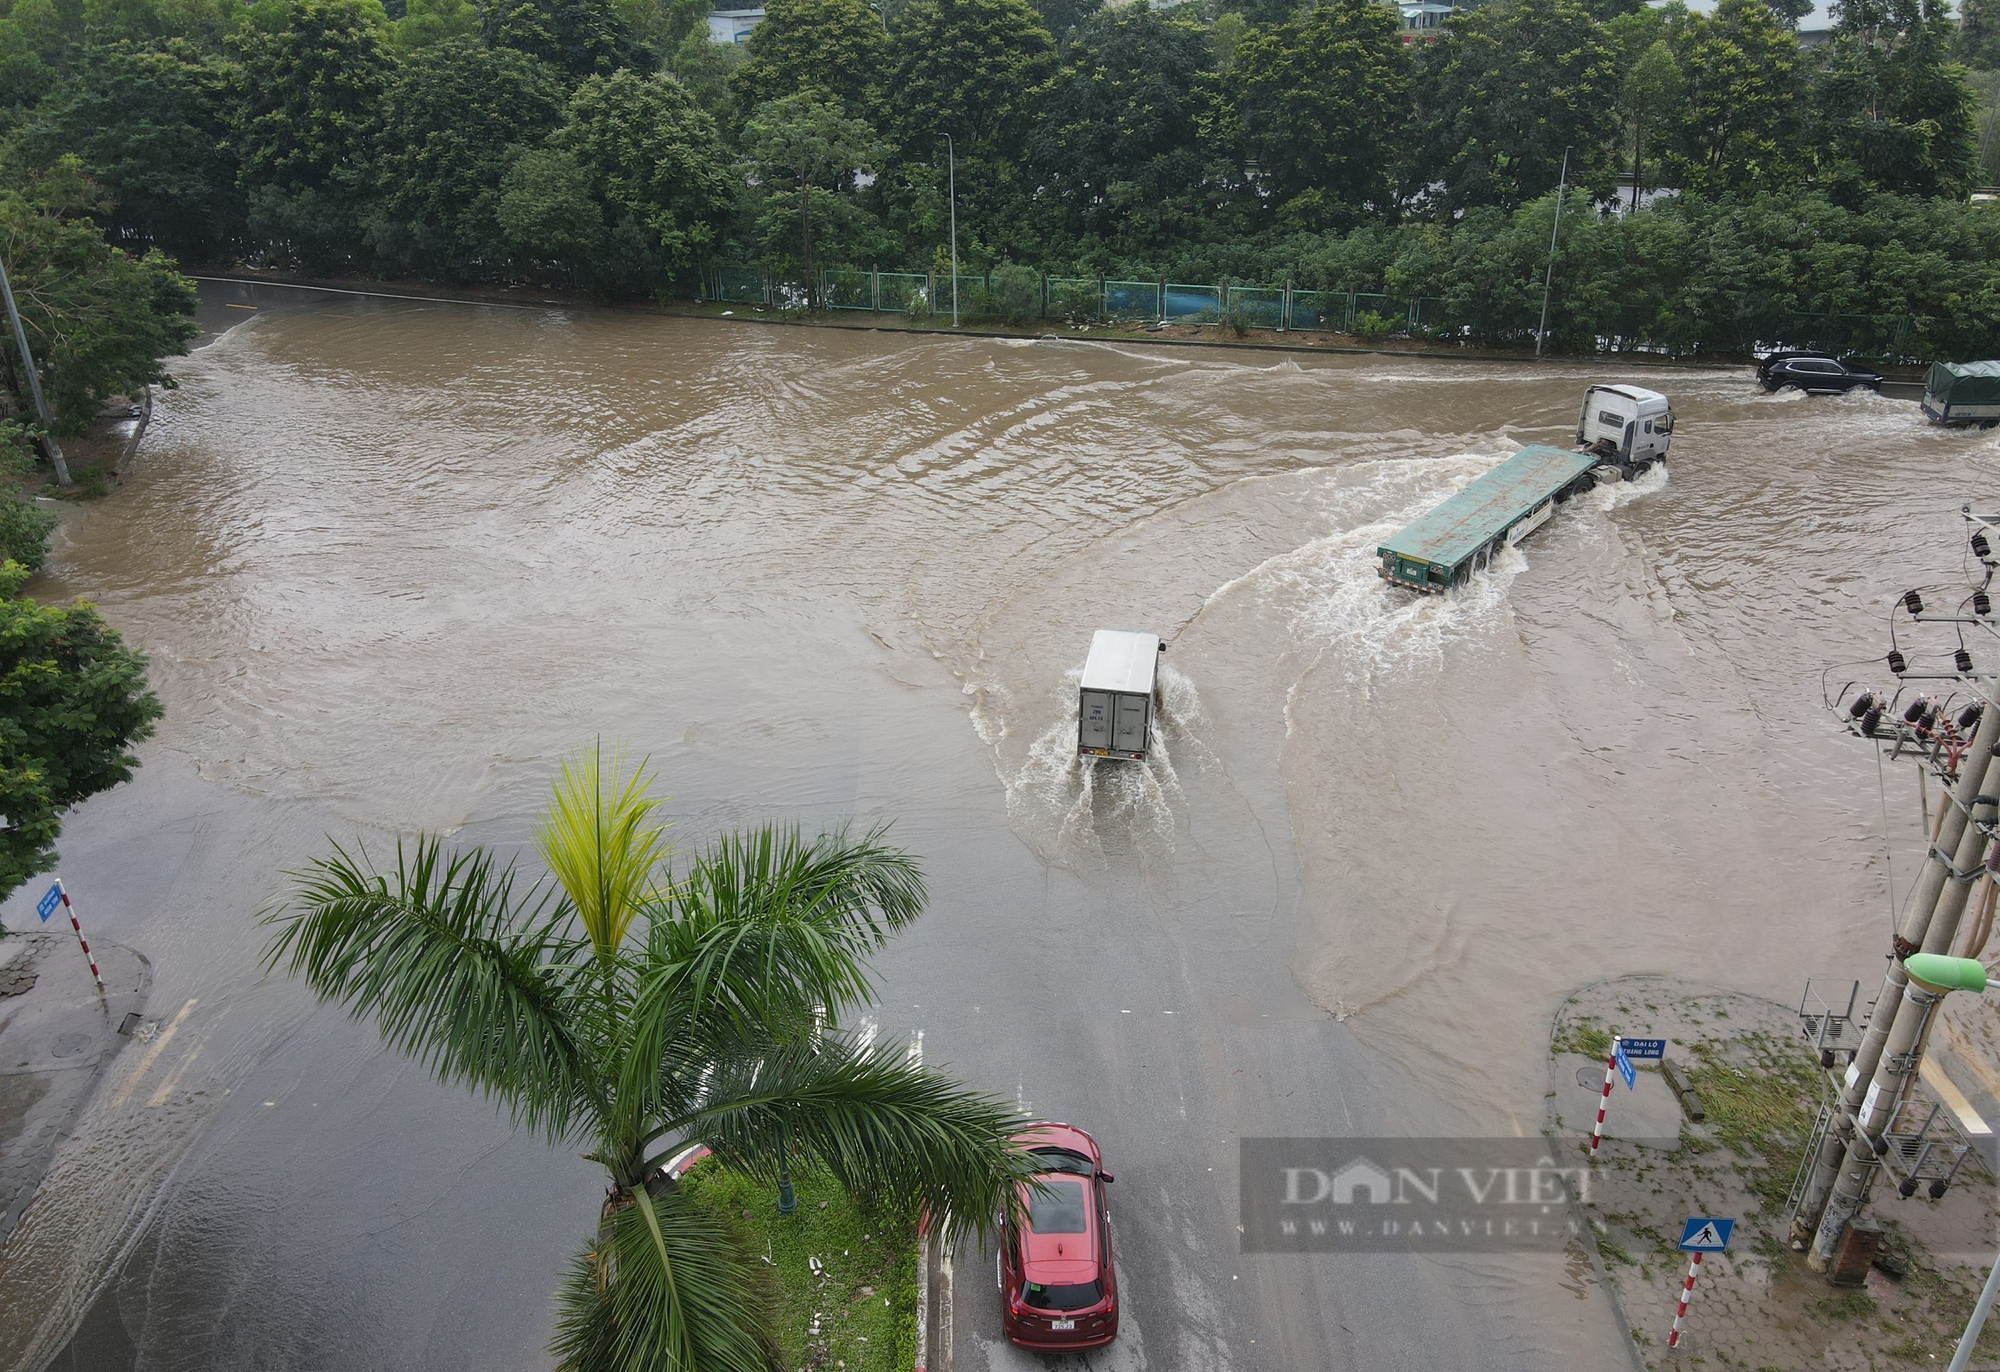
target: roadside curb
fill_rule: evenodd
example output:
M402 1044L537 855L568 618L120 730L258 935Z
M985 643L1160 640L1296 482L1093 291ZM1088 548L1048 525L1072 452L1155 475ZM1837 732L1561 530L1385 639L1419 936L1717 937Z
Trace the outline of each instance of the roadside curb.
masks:
M236 284L257 284L362 297L522 309L576 309L704 320L715 322L914 336L1133 345L1149 347L1209 349L1309 355L1369 356L1435 362L1505 363L1527 365L1604 365L1623 370L1733 372L1745 364L1739 360L1687 360L1632 353L1536 356L1483 350L1400 349L1313 342L1278 343L1196 338L1167 338L1119 333L1066 332L894 326L823 319L794 319L733 313L722 315L691 308L640 303L608 304L582 299L433 292L419 283L331 285L320 279L255 274L235 274L213 271L185 273L192 280Z

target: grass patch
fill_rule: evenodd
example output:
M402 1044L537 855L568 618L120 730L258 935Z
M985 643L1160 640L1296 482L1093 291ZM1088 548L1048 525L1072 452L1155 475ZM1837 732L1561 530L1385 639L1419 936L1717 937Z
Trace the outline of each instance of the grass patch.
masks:
M1706 1112L1705 1128L1711 1138L1738 1156L1738 1171L1767 1214L1782 1206L1815 1120L1808 1103L1818 1099L1817 1067L1793 1046L1760 1032L1736 1041L1754 1051L1755 1067L1732 1066L1709 1042L1695 1043L1689 1051L1694 1063L1686 1070L1690 1083L1699 1093Z
M776 1187L705 1161L691 1170L681 1182L688 1196L722 1214L762 1245L779 1282L778 1340L787 1368L882 1372L907 1372L916 1356L916 1227L913 1215L865 1209L839 1188L831 1175L817 1170L794 1173L798 1209L790 1216L778 1216Z
M1814 1314L1832 1321L1852 1321L1873 1317L1880 1308L1873 1296L1858 1288L1839 1291L1812 1302L1810 1308Z
M1564 1019L1551 1043L1551 1055L1575 1053L1598 1060L1608 1059L1611 1051L1611 1034L1588 1017Z

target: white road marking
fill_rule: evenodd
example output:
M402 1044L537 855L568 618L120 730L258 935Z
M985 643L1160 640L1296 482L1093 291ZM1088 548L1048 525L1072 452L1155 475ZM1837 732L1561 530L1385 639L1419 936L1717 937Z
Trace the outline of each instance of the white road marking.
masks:
M924 1031L920 1029L913 1032L906 1053L906 1061L912 1065L921 1066L923 1061L923 1043Z
M114 1108L123 1104L132 1091L164 1050L188 1016L198 1003L198 998L189 998L165 1030L156 1038L112 1099L111 1104Z

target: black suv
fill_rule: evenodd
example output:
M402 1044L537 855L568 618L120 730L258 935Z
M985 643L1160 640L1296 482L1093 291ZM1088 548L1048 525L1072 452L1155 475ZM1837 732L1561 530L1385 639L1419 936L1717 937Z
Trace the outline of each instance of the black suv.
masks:
M1883 377L1878 373L1846 363L1823 353L1782 352L1772 354L1758 362L1758 382L1768 391L1776 391L1789 386L1811 393L1844 393L1857 387L1879 390Z

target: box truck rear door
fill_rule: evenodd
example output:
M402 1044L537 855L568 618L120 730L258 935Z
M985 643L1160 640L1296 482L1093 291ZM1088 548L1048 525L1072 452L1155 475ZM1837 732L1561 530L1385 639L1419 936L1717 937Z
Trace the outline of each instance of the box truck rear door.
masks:
M1116 719L1112 748L1120 752L1143 752L1145 748L1149 698L1143 695L1121 694L1116 697Z
M1108 692L1087 690L1080 693L1080 713L1079 748L1108 749L1111 745L1111 728L1112 720L1111 697Z

